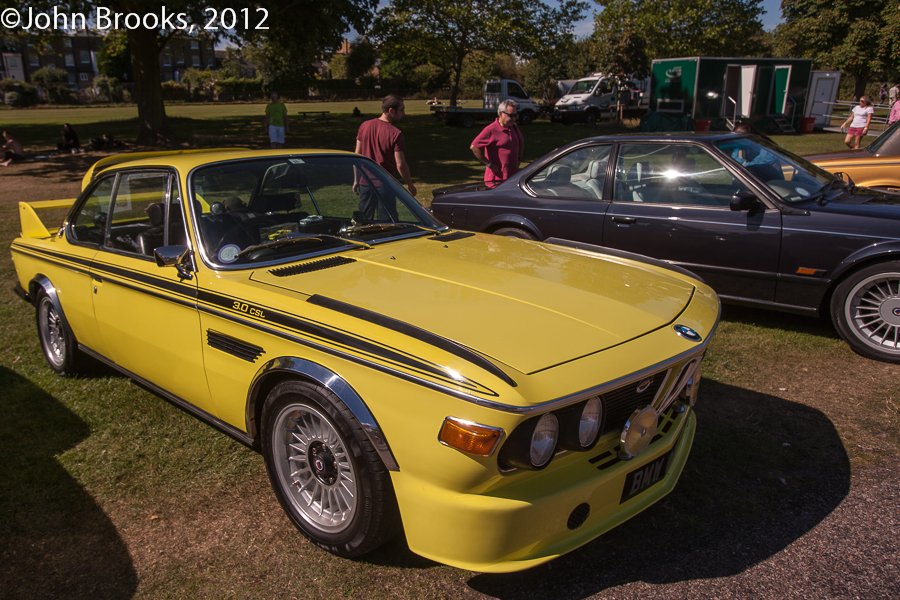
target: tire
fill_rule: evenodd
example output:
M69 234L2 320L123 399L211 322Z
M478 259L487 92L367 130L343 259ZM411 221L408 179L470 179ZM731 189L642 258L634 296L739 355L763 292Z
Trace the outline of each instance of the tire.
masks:
M530 124L534 121L534 112L530 111L525 111L519 114L518 119L518 124L521 126L526 126Z
M460 125L465 128L470 128L474 126L475 120L472 115L464 115L459 118Z
M388 472L362 428L349 409L324 387L290 379L278 384L268 396L263 411L261 445L269 477L277 498L293 524L313 543L332 554L344 557L361 556L379 547L396 533L399 523L399 512Z
M40 341L44 356L52 370L62 377L69 377L82 373L85 366L85 357L78 349L74 336L68 329L63 318L46 292L42 290L38 293L36 300L36 322Z
M831 316L839 335L860 355L885 362L900 363L900 260L877 264L861 269L848 277L837 286L832 297L831 306Z
M589 111L585 116L585 125L592 126L596 125L598 119L597 117L597 113L593 111Z
M516 227L503 227L494 231L493 234L498 235L530 240L537 240L537 237L531 233L523 229Z

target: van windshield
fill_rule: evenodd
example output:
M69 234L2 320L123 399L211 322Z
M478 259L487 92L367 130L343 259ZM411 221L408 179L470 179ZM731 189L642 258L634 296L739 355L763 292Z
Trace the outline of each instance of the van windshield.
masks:
M592 79L588 80L583 80L579 81L572 87L568 93L571 95L580 94L587 94L591 92L596 84L598 80L596 79Z

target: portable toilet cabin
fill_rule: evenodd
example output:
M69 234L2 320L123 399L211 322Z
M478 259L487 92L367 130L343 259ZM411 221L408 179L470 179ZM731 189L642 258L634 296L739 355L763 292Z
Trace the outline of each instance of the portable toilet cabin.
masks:
M697 121L705 121L732 129L739 120L762 124L764 118L770 120L769 129L776 127L783 133L792 132L799 128L806 104L812 67L812 59L692 57L653 60L651 72L650 111L681 116L691 116Z

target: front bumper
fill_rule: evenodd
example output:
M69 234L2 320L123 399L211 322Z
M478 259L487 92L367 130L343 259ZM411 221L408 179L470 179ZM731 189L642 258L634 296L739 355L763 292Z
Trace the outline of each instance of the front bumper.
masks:
M583 123L586 119L587 110L561 110L557 108L553 111L551 120L554 122L569 123Z
M615 440L606 435L592 452L557 457L547 470L535 473L510 473L508 485L478 494L453 493L400 473L392 473L410 549L425 557L461 568L484 572L511 572L533 567L576 549L649 507L673 490L687 460L696 428L696 419L690 407L680 414L674 406L660 416L659 434L645 451L630 461L619 460L615 452ZM651 463L672 450L664 476L636 496L621 502L627 475ZM581 525L569 528L577 510L584 511L585 503L591 511Z

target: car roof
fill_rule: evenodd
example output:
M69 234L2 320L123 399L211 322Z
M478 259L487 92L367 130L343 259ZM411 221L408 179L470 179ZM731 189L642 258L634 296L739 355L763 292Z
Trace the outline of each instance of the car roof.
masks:
M254 150L243 148L217 148L216 149L184 150L130 153L111 156L100 160L89 169L83 180L83 189L98 174L112 171L126 167L173 167L184 174L197 167L222 161L274 157L290 157L329 154L355 155L349 152L325 149L300 149Z
M630 133L614 134L602 136L597 136L580 140L573 143L582 143L590 141L613 141L628 140L629 142L636 141L697 141L712 142L724 139L735 139L739 138L750 137L748 134L728 132L641 132L639 133Z

